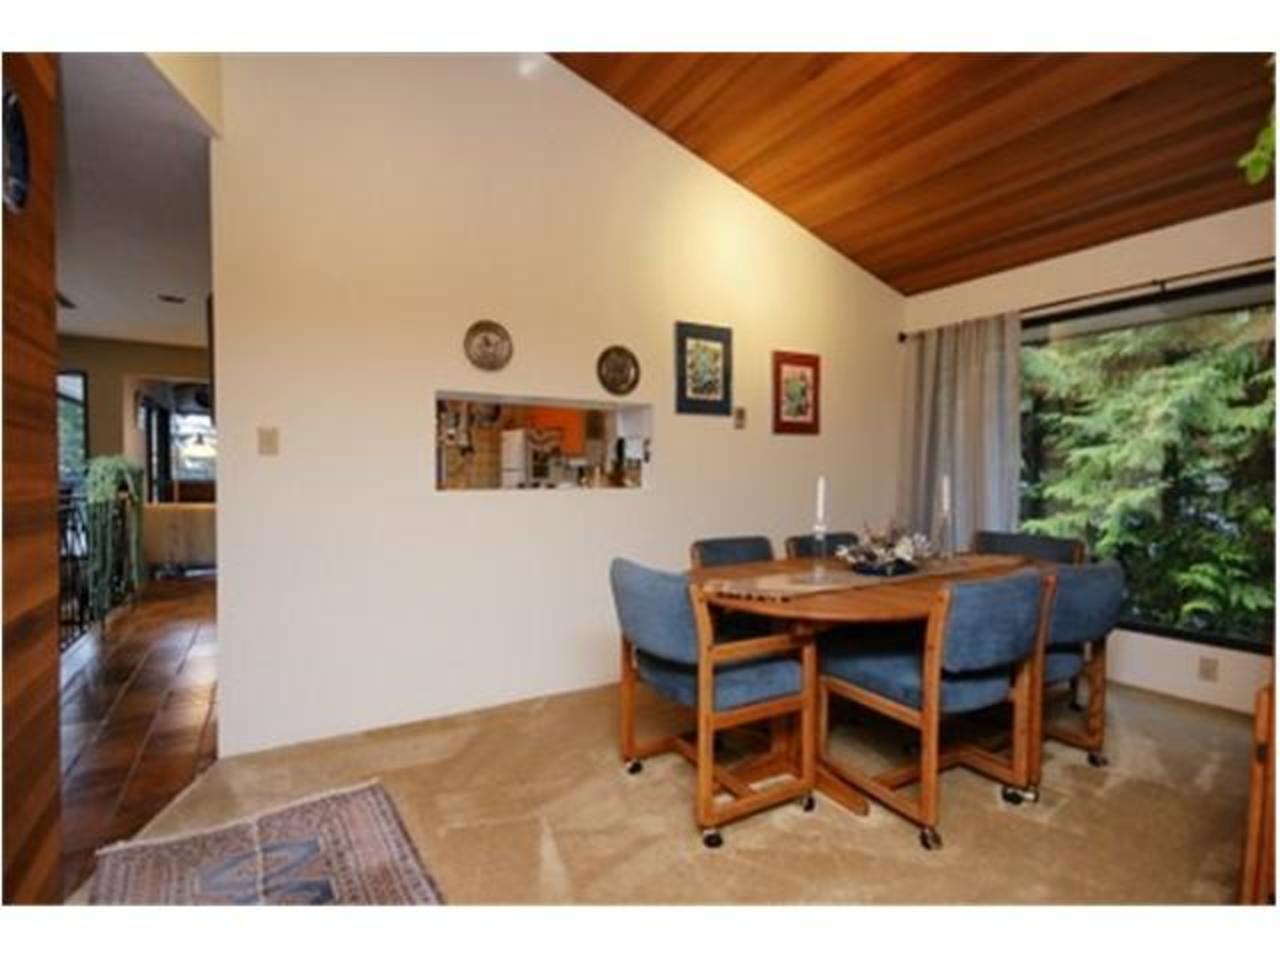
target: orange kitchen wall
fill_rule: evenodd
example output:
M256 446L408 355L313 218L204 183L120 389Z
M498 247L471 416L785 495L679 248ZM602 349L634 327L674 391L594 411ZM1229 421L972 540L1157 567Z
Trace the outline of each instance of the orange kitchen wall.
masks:
M581 456L585 451L585 411L571 408L531 407L528 411L528 425L540 429L557 428L562 432L562 452L567 456Z

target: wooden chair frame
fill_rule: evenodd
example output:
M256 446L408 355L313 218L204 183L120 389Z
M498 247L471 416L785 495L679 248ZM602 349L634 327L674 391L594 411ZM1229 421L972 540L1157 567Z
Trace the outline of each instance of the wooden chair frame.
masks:
M810 630L799 624L791 632L714 644L710 611L700 587L691 584L689 590L695 618L698 646L696 727L690 732L638 742L635 727L635 691L638 680L634 646L624 634L621 638L620 751L624 764L673 751L692 763L696 769L695 821L705 832L787 801L808 797L816 787L815 741L817 657ZM722 711L714 710L714 672L718 666L787 654L799 657L803 680L798 694ZM715 762L716 733L768 720L775 732L770 752L729 767ZM761 789L754 784L784 773L792 774L791 781ZM795 739L784 733L783 721L797 716L801 730ZM717 802L719 793L728 793L729 802Z
M1046 695L1042 688L1038 722L1043 732L1036 738L1037 748L1035 783L1039 782L1043 739L1048 738L1087 751L1090 764L1102 767L1107 762L1103 752L1105 732L1106 704L1106 637L1085 644L1084 665L1080 674L1068 681L1070 702L1075 707L1079 677L1084 677L1088 690L1088 698L1085 705L1082 730L1056 724L1045 726L1043 717Z
M951 599L950 587L938 591L928 617L922 662L921 709L915 709L836 677L821 676L818 691L818 760L824 771L841 779L922 828L921 840L931 849L941 844L936 829L939 819L939 773L955 766L964 766L1017 790L1032 789L1039 774L1039 712L1042 696L1045 643L1056 578L1051 574L1043 576L1036 637L1032 655L1016 666L1009 699L1013 707L1013 730L1009 756L994 752L994 746L984 742L967 742L941 749L941 679L945 633ZM921 745L919 759L873 776L835 762L828 751L829 698L833 695L843 697L920 731ZM918 781L920 786L918 798L903 796L899 790ZM1009 738L1002 734L995 742Z
M1255 702L1249 801L1244 849L1242 861L1241 903L1248 905L1275 904L1275 820L1274 681L1258 691Z

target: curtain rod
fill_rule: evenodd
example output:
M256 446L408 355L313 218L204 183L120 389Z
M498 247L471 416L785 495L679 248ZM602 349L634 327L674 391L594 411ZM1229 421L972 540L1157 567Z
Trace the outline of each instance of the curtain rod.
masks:
M1102 300L1102 302L1090 305L1103 306L1107 304L1106 298L1116 298L1117 303L1129 298L1123 295L1146 291L1156 295L1169 292L1169 285L1195 279L1252 270L1269 265L1274 270L1275 257L1266 257L1224 266L1180 274L1162 279L1114 287L1091 293L1035 304L1018 311L1025 319L1028 314L1038 314L1033 319L1042 321L1065 308L1088 301ZM917 331L911 334L898 332L898 342L904 342L911 336L925 332Z

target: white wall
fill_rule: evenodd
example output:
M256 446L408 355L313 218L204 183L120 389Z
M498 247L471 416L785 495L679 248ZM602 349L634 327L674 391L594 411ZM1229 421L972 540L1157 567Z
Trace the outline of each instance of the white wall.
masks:
M1271 657L1118 629L1110 636L1107 646L1107 672L1109 679L1170 695L1252 714L1257 690L1272 681L1274 668ZM1200 661L1206 658L1217 662L1217 680L1206 680L1199 677Z
M207 128L207 133L216 135L221 127L221 55L210 53L149 53L148 57L163 76L188 102L204 122Z
M225 754L431 716L605 682L616 676L616 629L607 583L607 561L618 554L674 569L685 565L689 541L703 535L759 530L780 539L810 523L814 477L828 475L834 518L840 526L882 521L892 513L899 418L903 298L551 60L505 56L225 57L222 66L222 137L213 144L214 281L218 308L220 750ZM644 491L435 492L432 397L437 388L607 400L595 379L595 357L612 342L635 349L644 370L634 400L656 404L652 487ZM748 429L735 433L728 419L673 414L673 323L680 318L733 327L735 400L748 408ZM770 350L818 351L823 356L823 432L817 438L770 435ZM480 316L499 319L515 337L515 360L499 375L474 370L461 353L462 331ZM280 428L280 456L257 457L254 430L261 424Z
M907 298L905 330L916 331L1072 297L1089 295L1101 291L1275 256L1275 202L1267 201L1131 237Z

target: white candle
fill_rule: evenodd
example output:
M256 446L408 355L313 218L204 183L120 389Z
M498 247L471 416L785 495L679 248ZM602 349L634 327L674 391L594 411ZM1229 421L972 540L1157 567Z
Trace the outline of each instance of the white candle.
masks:
M951 488L949 475L944 474L941 479L941 509L944 513L949 514L951 509Z
M825 519L825 497L826 491L825 476L820 475L817 482L816 507L816 519L819 524L823 523Z

